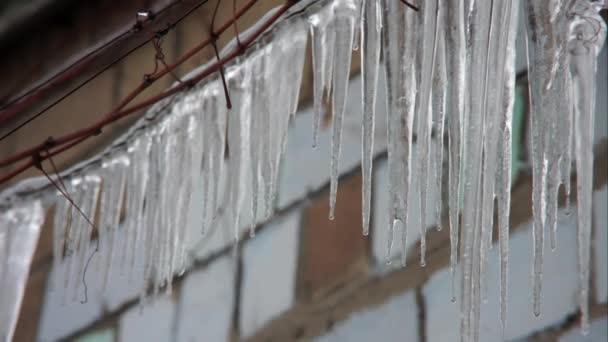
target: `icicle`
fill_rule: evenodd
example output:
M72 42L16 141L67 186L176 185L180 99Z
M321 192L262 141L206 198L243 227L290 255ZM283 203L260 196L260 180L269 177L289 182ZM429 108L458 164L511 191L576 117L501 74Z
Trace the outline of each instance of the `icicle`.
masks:
M506 328L507 298L509 223L511 180L511 129L514 98L515 74L515 40L517 29L517 21L518 1L502 3L501 26L497 31L499 36L496 67L497 68L495 105L491 103L491 110L498 110L499 116L496 125L497 133L499 137L496 163L498 167L496 182L496 191L498 202L498 213L500 268L500 308L501 326L503 337ZM492 139L491 133L487 139Z
M224 161L226 142L227 112L223 93L218 84L213 84L209 90L209 113L210 119L214 126L213 132L212 145L208 147L212 152L211 171L210 169L211 179L210 194L209 196L211 212L211 218L215 219L217 213L219 201L219 187L223 174ZM203 224L207 227L209 222Z
M214 166L214 159L216 142L214 132L214 127L215 123L211 121L213 117L211 103L215 100L204 92L201 92L200 96L202 101L201 126L201 132L199 133L203 138L203 143L202 172L201 176L202 180L203 199L202 206L202 221L201 234L205 235L208 229L209 223L213 215L212 196L213 195L212 191L213 187L211 182L216 181L211 179Z
M162 195L160 188L162 167L161 166L161 152L162 148L160 136L163 128L161 127L156 131L150 132L148 137L150 146L149 160L148 181L149 185L146 190L146 204L143 218L145 222L142 228L143 238L142 242L143 264L142 275L143 279L142 286L140 293L140 305L143 307L148 288L152 285L156 289L156 283L151 281L154 274L154 264L156 257L159 253L159 247L158 243L160 240L159 236L160 218L160 205L159 200Z
M225 128L226 121L225 106L219 102L219 98L223 95L217 85L213 83L206 88L201 95L204 99L203 108L203 119L204 149L203 174L204 206L202 225L202 234L204 235L215 218L217 210L218 196L218 190L221 174L219 171L220 166L223 162L223 154L224 149L222 145L225 141L226 127Z
M492 3L484 1L475 1L472 6L468 24L468 41L471 48L467 63L472 66L468 74L468 108L465 113L466 139L464 151L464 199L462 227L462 254L461 321L461 340L477 340L480 298L479 277L481 230L480 231L482 181L481 170L482 166L484 106L487 89L486 85L488 61L488 49Z
M542 275L544 235L545 226L548 228L552 247L556 247L557 195L560 182L570 176L559 173L569 172L569 166L563 165L570 162L569 114L563 108L571 108L570 92L567 88L569 83L567 66L569 56L565 52L568 33L567 12L570 5L566 6L557 0L545 1L528 1L525 7L528 19L527 30L532 45L528 52L530 76L533 180L533 213L534 219L533 234L534 244L533 285L534 315L540 315L540 302Z
M127 198L125 230L131 236L129 240L131 243L128 248L129 256L129 282L131 281L136 260L137 252L141 250L143 246L141 246L142 236L144 201L148 184L149 155L151 146L151 142L148 134L144 134L143 136L137 139L128 147L128 151L131 157L131 163L127 183Z
M175 206L179 189L180 176L176 169L180 167L181 160L184 153L182 146L178 151L179 129L177 111L174 106L172 115L168 116L161 124L163 127L160 137L159 159L158 160L159 179L160 185L158 206L160 219L156 222L158 236L155 240L158 246L158 250L154 256L154 261L152 265L154 269L154 299L158 296L160 289L168 278L170 253L172 253L171 248L170 238L174 233L173 217L175 213Z
M81 215L81 214L71 203L68 209L68 216L71 217L71 223L68 227L66 242L65 246L66 254L70 258L65 258L66 269L64 275L64 294L62 303L66 305L70 291L70 286L73 275L75 262L77 259L76 254L78 235L80 231L77 223ZM82 182L82 178L74 178L66 186L67 192L70 196L74 204L78 205L81 201L81 193L78 188Z
M267 171L265 174L265 200L266 218L270 217L274 209L275 201L275 188L277 183L279 170L280 158L282 151L281 142L283 129L286 125L289 117L288 107L286 98L287 94L286 76L287 72L285 63L286 45L281 41L285 38L281 37L274 42L270 53L274 56L267 59L267 63L273 63L268 65L266 77L270 88L276 95L269 98L268 105L267 124L268 135L266 141L267 146L265 156L267 159Z
M431 90L436 60L437 42L437 37L439 29L438 22L439 0L433 1L424 1L421 11L423 16L422 25L422 31L418 41L419 58L418 62L420 75L420 89L417 95L416 109L418 124L417 132L418 136L419 155L418 162L418 181L420 204L420 265L425 266L426 242L426 229L427 207L429 200L429 190L431 182L429 173L431 165L431 136L432 122L431 97Z
M380 59L381 37L381 15L380 0L364 0L362 24L362 47L361 52L363 87L362 91L363 107L363 139L362 162L363 187L362 220L363 234L368 236L369 230L371 199L372 160L373 156L376 96L378 79L378 72Z
M78 293L82 285L85 274L85 266L90 256L91 248L90 242L93 229L92 223L94 222L95 208L96 210L101 181L101 177L97 175L93 174L84 177L84 181L82 182L78 191L80 193L78 202L75 202L82 212L75 216L73 228L78 231L79 236L77 250L76 254L72 256L74 260L74 265L77 265L73 286L74 290L72 300L76 302Z
M245 195L248 184L248 176L250 168L250 124L251 118L250 114L251 98L251 62L249 62L242 68L237 68L228 75L231 94L233 101L233 107L228 119L228 142L229 146L230 202L234 222L232 222L235 242L239 239L241 209L244 205Z
M390 0L384 0L384 21L386 29L383 40L387 95L388 148L389 198L390 217L393 221L393 225L389 227L389 240L393 237L394 225L401 223L404 231L408 229L409 207L412 149L413 127L416 91L417 87L415 71L415 41L418 30L417 25L416 12L408 8L401 3ZM403 253L406 253L405 246L402 242Z
M0 289L0 337L0 341L12 341L14 332L16 326L33 256L36 248L41 227L44 221L45 211L40 201L32 201L28 203L19 203L10 208L3 208L0 214Z
M439 232L442 228L442 193L444 149L444 131L448 85L446 58L446 35L445 31L446 11L445 5L438 8L437 29L437 46L432 88L433 97L432 102L433 131L435 135L433 147L434 151L434 157L431 162L437 197L435 200L433 215Z
M67 199L58 191L55 207L53 229L53 269L55 272L56 278L60 273L56 271L59 270L60 265L63 258L64 248L66 241L66 233L70 228L72 219L70 210L71 205L68 199ZM57 287L56 283L57 279L50 278L53 289Z
M311 38L312 38L313 86L314 111L313 122L313 147L316 147L318 143L318 134L323 112L323 99L324 91L329 92L328 85L331 81L331 65L333 62L332 51L335 40L335 33L329 22L330 14L326 11L321 11L309 17Z
M250 228L250 236L255 235L255 227L257 222L258 202L259 195L263 156L263 150L262 146L264 139L262 128L264 123L261 116L266 115L265 110L266 95L265 78L265 62L264 53L269 50L263 48L251 57L252 69L252 74L251 79L252 83L252 93L251 97L252 105L252 115L250 129L251 148L250 150L252 189L252 220Z
M590 254L593 186L593 156L595 101L596 86L595 77L597 66L597 58L606 37L606 27L598 12L601 8L599 2L587 2L579 1L572 10L569 23L571 30L568 45L568 49L571 60L570 69L572 76L572 80L574 100L574 136L577 178L577 199L579 284L579 300L581 315L581 327L583 334L587 334L589 330L589 314L588 310L589 294Z
M502 1L493 5L491 11L487 58L486 89L483 105L483 140L482 144L483 150L481 196L481 216L480 263L479 270L482 301L487 302L487 260L489 250L492 246L492 236L494 212L495 192L497 165L499 161L497 150L498 142L496 138L498 134L498 125L501 117L500 106L500 98L504 85L504 66L501 58L506 52L506 42L502 39L503 33L508 32L508 27L506 9L510 2Z
M121 242L116 239L122 203L124 187L126 179L126 172L130 165L129 159L124 154L112 159L104 162L102 166L103 191L101 193L99 215L99 224L97 228L99 233L98 237L100 240L100 251L103 256L103 274L101 286L102 290L105 290L108 282L115 254L115 246ZM102 260L101 256L98 260Z
M202 137L199 131L199 116L201 103L196 95L190 94L176 107L175 114L177 121L174 133L177 137L176 146L181 150L174 166L173 172L179 181L175 199L176 205L173 217L169 224L174 227L168 238L169 248L169 255L166 261L168 265L166 274L167 282L166 291L169 295L172 291L172 281L176 270L181 269L185 262L185 255L184 242L192 193L192 188L196 177L200 177L200 170L202 154Z
M466 61L465 48L466 44L465 35L465 25L464 0L453 0L446 2L448 28L446 32L446 64L448 76L448 102L447 106L449 127L448 133L449 141L449 200L450 248L450 266L452 301L455 301L455 273L457 262L457 251L459 232L459 219L461 172L461 159L463 136L463 130L466 94Z
M353 34L353 42L352 47L353 51L358 51L360 46L360 40L362 35L363 25L363 21L364 9L366 0L355 0L356 5L358 13L355 22L355 26Z
M337 192L339 163L341 148L341 144L342 122L345 111L352 53L353 32L355 28L355 20L357 13L357 7L353 0L337 0L332 5L335 17L335 52L333 62L333 83L332 88L333 92L332 105L332 146L331 159L330 182L330 207L329 218L333 221Z
M268 218L272 209L271 196L271 187L273 174L272 152L273 142L271 133L272 131L272 123L271 110L275 108L273 100L277 100L269 94L263 102L263 111L260 113L263 137L262 150L262 179L264 190L264 198L265 218ZM267 92L273 90L272 86L276 80L273 73L275 71L274 58L274 54L272 50L275 47L271 44L268 48L266 58L264 58L264 86Z
M294 22L289 31L286 30L281 38L275 38L283 51L279 69L285 69L280 78L280 88L284 95L280 95L279 109L271 111L279 117L274 121L278 124L273 131L278 139L276 146L278 148L274 161L272 184L272 192L271 201L274 205L278 192L278 188L281 162L287 146L287 140L289 124L295 114L299 100L299 95L303 69L307 35L303 22Z
M185 271L186 265L186 237L187 229L190 223L188 219L194 193L193 187L198 184L197 179L201 177L209 178L208 174L202 174L203 152L207 147L204 134L206 134L201 126L204 122L202 116L207 113L202 113L203 105L200 100L200 91L196 91L194 95L189 97L189 99L184 110L186 116L183 120L182 125L185 132L188 132L183 137L183 143L190 152L185 157L183 169L190 170L181 186L179 198L184 202L180 203L176 224L178 228L178 235L174 241L176 252L175 258L172 264L172 271L171 276L173 276L173 271L177 269L177 274L180 275ZM206 208L203 203L202 210L204 212Z
M498 168L496 186L498 216L500 280L500 311L501 327L503 338L506 330L507 308L508 270L510 201L512 162L511 150L512 146L512 119L515 94L515 41L517 30L519 0L506 2L503 14L506 18L504 22L507 26L500 30L500 45L505 49L504 53L499 52L500 60L498 64L500 75L497 82L498 89L500 96L497 104L500 115L498 127L499 140L498 147Z

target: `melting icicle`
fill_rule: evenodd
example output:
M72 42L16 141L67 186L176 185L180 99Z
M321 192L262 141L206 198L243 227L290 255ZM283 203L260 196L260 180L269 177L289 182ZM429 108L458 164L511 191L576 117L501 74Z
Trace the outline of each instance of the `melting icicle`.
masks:
M128 250L129 254L128 265L129 263L129 281L131 281L137 254L137 252L143 248L141 245L142 235L144 200L149 176L148 172L149 166L150 140L145 138L149 135L145 135L137 139L128 147L128 151L131 157L131 163L127 183L127 204L126 209L127 215L125 225L125 231L132 236L128 239L131 243Z
M509 0L492 5L488 43L486 82L486 89L483 106L484 113L483 118L483 150L481 196L481 216L480 263L479 270L482 301L487 302L487 262L489 250L492 246L492 236L494 212L495 192L497 165L499 161L497 150L498 146L498 139L494 138L498 135L498 125L501 117L500 104L500 98L504 85L504 63L502 57L506 52L506 42L502 37L509 31L506 12Z
M327 11L320 11L320 12L310 16L309 21L311 25L310 30L312 41L313 84L314 113L313 120L313 147L316 147L318 143L319 128L321 123L323 108L323 99L324 91L329 93L328 85L331 82L333 57L332 51L335 40L335 33L329 21L330 15Z
M353 37L353 43L352 47L353 51L358 51L360 46L360 40L362 35L363 25L363 19L365 8L364 10L366 0L356 0L357 12L358 12L355 23L355 27Z
M202 221L201 234L205 235L207 231L209 222L213 216L212 199L212 182L216 180L212 179L212 173L215 150L214 122L211 121L213 115L211 111L211 103L213 102L213 98L204 92L201 92L202 109L201 118L201 134L203 138L202 175L201 173L203 194L202 211Z
M115 253L115 247L119 242L116 237L117 233L123 196L127 168L131 165L127 156L121 155L116 158L104 162L102 166L103 191L101 193L99 214L100 222L97 228L99 233L100 245L100 251L103 256L103 274L101 286L104 291L108 282ZM102 260L101 256L98 260Z
M353 32L355 28L355 19L357 15L357 7L354 0L338 0L332 5L335 17L335 52L333 62L333 83L332 88L333 92L332 105L332 144L330 178L330 207L329 218L333 221L337 192L339 163L341 147L342 122L346 107L348 84L352 52Z
M73 229L77 230L78 236L76 254L72 256L73 260L73 267L76 266L76 272L73 281L73 295L72 300L76 301L78 293L81 288L84 277L85 267L86 263L89 258L89 254L91 250L90 242L93 229L94 216L97 205L98 198L101 182L101 177L93 174L85 176L83 181L80 185L78 192L80 193L78 202L74 204L79 207L82 212L77 214L74 218Z
M265 49L262 49L251 57L252 69L252 94L251 96L253 117L251 118L250 131L251 146L250 150L252 189L252 202L251 209L252 217L250 229L250 237L254 237L257 220L260 175L262 166L262 155L263 151L262 146L263 141L262 124L261 116L263 111L265 98L264 75L264 55Z
M272 165L270 155L270 146L272 142L270 134L271 129L270 104L270 97L263 97L260 106L261 110L258 117L261 133L262 131L262 140L261 144L262 148L262 154L260 158L261 168L260 176L261 186L264 192L264 218L269 215L271 208L270 198L272 171ZM263 68L264 72L262 76L263 81L261 87L266 91L270 91L270 85L272 84L271 59L269 56L264 59L264 64ZM270 53L270 46L268 54Z
M468 82L469 86L466 116L464 121L466 128L466 142L464 148L465 161L464 170L464 199L462 229L462 269L461 276L462 280L461 297L461 341L478 340L479 307L480 303L479 274L481 233L480 229L481 211L482 175L481 177L484 109L484 101L487 89L486 85L488 60L488 49L492 3L484 1L475 1L472 5L467 31L470 36L466 38L471 48L467 63L472 66L468 74Z
M66 304L69 297L71 280L74 266L73 265L76 259L77 237L78 239L77 219L81 214L71 203L68 209L68 216L72 218L70 224L67 228L65 248L65 254L70 257L65 259L64 286L64 294L62 303ZM78 187L82 181L81 178L74 178L66 185L67 191L71 198L75 205L80 202L81 191L78 191Z
M189 224L188 215L192 206L192 201L194 194L193 187L197 184L197 179L202 176L208 178L208 174L202 173L203 153L207 147L203 130L201 126L204 121L202 117L208 113L201 113L204 105L200 100L200 92L190 96L183 111L187 114L182 123L184 131L188 133L183 136L185 146L191 152L185 156L184 166L183 170L191 170L181 186L179 198L184 202L180 203L178 215L176 222L178 229L178 235L174 242L177 250L174 263L171 265L177 270L177 274L180 275L185 271L186 265L186 235ZM204 212L206 208L204 202L201 208Z
M503 337L506 329L507 309L508 271L510 202L512 159L511 151L512 145L512 119L515 90L515 41L517 30L519 0L505 3L504 14L505 18L504 23L508 26L501 30L500 35L501 45L506 44L504 52L498 65L501 75L497 83L498 91L503 91L498 104L501 115L499 120L498 167L496 187L498 215L500 279L500 306L501 328Z
M22 300L29 273L30 266L36 247L41 227L44 221L45 211L39 200L26 203L19 203L10 208L3 208L0 214L0 287L3 291L0 291L0 341L12 341L20 310Z
M597 65L597 57L605 40L606 32L606 27L598 13L601 6L598 2L585 2L581 1L572 9L570 22L571 32L568 44L568 48L571 59L570 69L572 76L572 80L574 100L574 136L577 178L577 191L578 207L577 211L578 229L579 297L579 302L581 314L581 327L583 334L587 334L589 330L589 314L588 309L591 230L593 184L593 148L594 136L595 96L596 89L595 76Z
M432 126L431 91L433 77L435 68L439 26L437 20L439 8L439 0L433 1L424 1L421 11L423 16L422 25L422 31L418 41L419 60L418 61L420 76L420 89L417 95L416 109L418 121L418 127L417 131L418 137L419 154L418 163L418 181L420 204L420 265L425 266L426 242L426 229L427 207L429 200L429 190L431 182L429 173L431 166L431 132Z
M392 239L395 223L401 222L404 232L402 236L406 236L405 232L408 228L411 169L413 129L416 90L417 88L415 70L415 41L418 30L417 25L416 13L399 2L388 0L384 0L384 21L386 29L383 40L387 95L388 149L389 189L389 214L393 221L393 225L389 227L389 239ZM402 242L403 253L406 254L404 238Z
M445 3L447 9L446 52L447 62L446 66L449 80L447 105L449 125L448 135L449 139L449 197L448 201L449 207L450 241L450 266L452 301L455 301L455 273L457 262L457 251L459 231L459 224L458 220L460 203L461 157L463 137L463 132L466 92L466 61L465 48L466 44L465 35L465 25L464 0L452 0Z
M66 231L69 231L72 219L70 210L71 206L70 202L62 194L58 192L55 207L53 230L53 270L59 270L64 251L64 247L66 242ZM56 283L56 279L51 278L52 286L54 290L57 286ZM59 272L55 271L55 275L59 275Z
M161 132L153 131L145 138L150 145L150 149L148 167L148 185L146 191L146 199L145 210L143 216L145 226L142 230L142 252L143 263L142 276L143 284L140 293L140 305L143 307L144 302L148 288L151 284L151 280L153 273L153 259L158 253L158 246L156 242L160 240L157 236L158 232L160 214L159 199L161 195L160 191L161 171L160 152L161 148L160 137Z
M292 24L291 30L284 32L282 38L277 38L277 42L283 52L280 56L280 62L279 70L285 70L278 79L280 80L280 91L285 93L279 96L280 101L277 105L272 107L275 120L277 124L273 130L276 135L277 142L275 144L276 148L274 158L271 201L274 205L278 192L278 183L281 162L286 149L288 130L290 121L295 115L299 99L300 86L304 64L304 56L307 39L307 35L302 22L297 22Z
M437 197L435 201L433 216L437 225L437 230L442 230L442 193L444 149L444 127L448 86L446 59L446 43L445 32L446 10L445 6L438 8L437 29L437 45L432 88L432 105L433 131L435 135L432 147L434 151L434 157L431 162Z
M211 178L211 183L209 197L209 204L211 211L211 215L204 224L204 228L209 226L209 219L215 219L217 213L219 201L219 186L222 181L226 143L227 112L223 93L218 84L216 83L209 90L209 114L213 124L213 137L210 142L213 144L209 146L212 157L210 164L211 168L210 172Z
M239 231L240 225L241 209L244 205L245 195L248 183L248 175L250 156L250 126L251 118L250 114L251 92L249 88L251 85L251 64L249 61L243 69L236 70L228 75L230 88L233 99L233 108L228 118L228 127L229 161L231 210L233 215L232 222L235 242L239 240Z
M380 59L381 37L381 15L380 0L364 0L362 24L362 47L361 52L363 87L362 91L363 107L363 139L362 162L363 187L362 220L363 234L368 236L370 215L371 200L372 160L373 156L376 95L378 79L378 72Z
M542 275L544 234L545 226L548 230L552 247L556 247L557 195L561 180L570 177L559 173L569 172L570 152L569 139L570 123L569 114L563 108L572 108L568 87L568 55L565 51L568 32L567 15L568 6L564 6L561 1L553 0L548 2L534 1L527 2L525 7L529 21L527 25L528 35L532 44L528 52L528 60L532 62L530 68L532 147L533 185L533 207L534 223L533 230L534 248L533 285L534 315L540 315L540 302Z

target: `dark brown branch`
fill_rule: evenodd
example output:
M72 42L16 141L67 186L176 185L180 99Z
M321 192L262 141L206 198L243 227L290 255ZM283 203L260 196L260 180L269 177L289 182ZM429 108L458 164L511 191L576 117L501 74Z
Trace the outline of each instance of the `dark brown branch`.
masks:
M419 11L419 8L416 6L412 4L406 0L400 0L402 3L411 9L415 11Z

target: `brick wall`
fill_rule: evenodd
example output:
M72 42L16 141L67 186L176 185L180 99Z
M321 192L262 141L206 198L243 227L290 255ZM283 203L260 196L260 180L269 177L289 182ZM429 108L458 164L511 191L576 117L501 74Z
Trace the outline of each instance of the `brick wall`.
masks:
M230 243L232 234L219 224L202 240L200 233L200 221L195 212L191 213L189 231L191 263L184 274L177 277L171 294L162 294L154 303L141 308L137 300L138 279L125 276L112 279L107 294L90 293L87 303L72 302L64 303L49 281L52 274L49 264L52 213L50 209L32 269L17 330L16 341L51 341L63 339L89 341L279 341L316 339L322 341L453 341L458 339L458 303L450 302L449 257L449 238L447 230L428 229L427 267L418 266L418 229L411 229L406 250L409 262L406 268L399 267L400 250L396 245L391 256L394 262L386 266L387 186L383 101L379 101L373 189L372 229L369 237L361 236L360 109L359 96L352 96L348 105L341 163L341 175L335 221L328 221L328 184L330 133L326 126L322 131L318 149L311 149L312 114L309 108L301 110L291 128L286 156L281 175L277 214L265 222L259 222L255 238L247 238L248 221L243 222L243 241L234 249ZM524 169L519 175L513 190L509 307L509 323L504 335L507 339L537 341L578 341L576 241L575 216L560 215L557 251L546 253L542 315L538 319L532 315L530 287L531 257L530 201L531 179ZM597 148L595 169L594 238L591 306L592 326L590 340L605 341L608 310L608 218L605 210L608 206L608 126L606 98L598 95ZM487 303L482 306L481 337L483 341L500 340L498 304L497 248L493 248L489 262ZM185 26L178 40L195 39L196 26ZM360 79L354 76L349 94L360 92ZM126 67L120 77L135 80L138 74ZM599 63L598 75L608 75L607 63ZM607 78L600 78L602 84L597 94L607 93ZM92 269L88 281L96 281L98 276Z

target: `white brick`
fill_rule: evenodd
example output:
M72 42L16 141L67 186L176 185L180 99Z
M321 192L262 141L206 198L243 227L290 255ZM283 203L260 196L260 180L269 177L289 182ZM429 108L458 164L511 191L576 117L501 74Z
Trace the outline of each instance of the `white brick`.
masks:
M177 341L224 341L228 339L234 303L235 275L235 263L228 257L222 257L214 262L204 269L188 275L181 289L181 296L178 308L177 321Z
M607 340L608 332L608 317L602 317L604 318L597 319L591 322L590 327L589 334L585 336L581 334L580 328L577 327L572 329L559 338L559 342L604 342Z
M608 208L608 186L604 186L600 191L595 192L593 200L594 212L594 232L593 247L595 267L595 288L597 300L602 303L608 302L608 211L605 209Z
M295 285L297 262L300 219L300 213L296 212L278 219L267 227L252 240L246 243L243 249L243 268L240 305L240 328L242 337L249 337L267 322L289 308L295 300Z
M389 298L387 302L375 307L351 314L346 320L335 325L331 331L316 340L320 342L347 341L353 342L362 341L383 341L387 342L396 341L418 341L418 314L414 291L409 291L402 294Z
M508 305L508 320L505 334L507 339L518 339L549 326L562 322L566 317L577 310L578 280L575 214L567 218L561 217L558 223L558 250L551 252L547 235L545 250L542 300L541 309L542 313L540 317L534 317L532 308L531 287L531 224L527 224L511 236L510 245ZM425 303L427 308L426 328L428 341L453 341L459 338L459 303L450 303L450 278L448 269L444 269L433 276L424 288ZM498 249L496 245L491 251L488 262L488 300L481 308L480 341L501 340L499 305L499 288Z
M143 312L140 313L140 307L135 307L126 312L120 319L119 336L119 341L123 342L140 341L157 342L172 341L172 327L174 316L175 304L171 298L164 296L160 296L155 302L144 307Z

